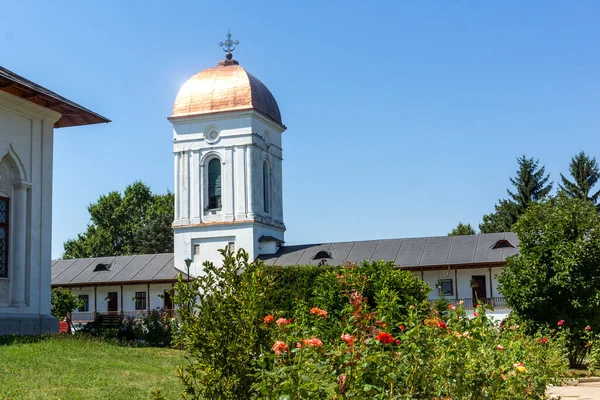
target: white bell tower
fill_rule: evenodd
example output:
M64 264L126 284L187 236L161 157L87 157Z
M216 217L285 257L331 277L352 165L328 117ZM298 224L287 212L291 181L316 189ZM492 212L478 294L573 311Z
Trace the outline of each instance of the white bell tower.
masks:
M261 254L274 254L284 240L284 230L282 195L282 134L286 129L282 122L277 102L266 86L232 59L231 52L235 43L229 34L223 45L228 56L215 67L200 72L192 77L181 87L174 104L173 113L168 119L173 125L175 217L173 224L174 236L175 267L185 271L185 259L192 259L190 273L197 276L201 271L203 262L207 260L220 263L222 259L217 250L230 246L235 249L243 248L253 260Z

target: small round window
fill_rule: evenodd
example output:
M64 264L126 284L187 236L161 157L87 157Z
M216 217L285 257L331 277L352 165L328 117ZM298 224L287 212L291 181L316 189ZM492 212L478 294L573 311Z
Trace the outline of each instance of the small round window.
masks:
M205 132L205 139L208 143L212 143L216 142L219 138L219 131L216 127L212 126L208 128L207 128Z

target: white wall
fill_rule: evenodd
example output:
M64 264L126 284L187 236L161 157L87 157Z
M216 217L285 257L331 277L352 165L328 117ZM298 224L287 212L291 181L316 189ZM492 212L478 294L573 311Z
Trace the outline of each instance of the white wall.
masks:
M123 297L121 298L121 285L109 286L97 286L97 308L97 312L106 312L108 309L108 302L106 298L109 292L117 292L118 304L117 310L121 311L121 302L123 299L123 311L135 311L135 302L134 298L136 292L147 292L148 288L146 284L140 285L123 285ZM147 295L147 308L154 309L164 307L164 298L161 298L165 290L172 290L172 284L164 283L158 284L150 284L150 296ZM83 295L87 294L89 297L89 313L94 311L94 286L84 286L82 287L73 287L69 289L76 295Z
M57 323L50 315L51 232L53 141L53 127L60 114L11 95L0 91L0 168L2 172L0 179L0 193L10 198L9 274L8 278L0 278L0 334L11 333L20 326L30 334L44 329L44 325Z
M432 289L429 296L429 300L436 300L440 298L436 285L440 279L452 279L453 285L453 296L445 296L446 298L461 299L467 299L473 297L471 282L472 277L479 275L485 276L486 284L486 297L502 297L498 290L498 283L497 276L501 273L502 267L496 267L491 269L492 277L492 285L490 289L490 268L457 269L455 276L455 270L451 268L442 270L426 271L423 272L423 279ZM421 279L421 272L412 270L413 274ZM458 284L458 293L456 290L456 281Z

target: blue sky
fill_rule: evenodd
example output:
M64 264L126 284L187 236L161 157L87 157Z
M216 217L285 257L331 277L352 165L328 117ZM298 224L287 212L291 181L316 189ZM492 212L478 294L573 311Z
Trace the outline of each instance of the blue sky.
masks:
M600 2L519 1L495 2L457 1L324 2L206 1L59 1L4 1L0 15L0 64L113 120L110 124L57 130L55 135L53 257L61 255L63 241L85 230L88 217L86 206L100 195L142 179L157 193L173 189L172 132L167 118L180 85L197 71L214 66L225 55L217 45L229 28L240 43L234 58L270 88L278 101L287 130L284 134L284 206L287 244L447 234L460 220L476 226L504 193L516 168L516 157L522 154L539 158L555 181L567 170L570 157L582 149L599 158L600 52Z

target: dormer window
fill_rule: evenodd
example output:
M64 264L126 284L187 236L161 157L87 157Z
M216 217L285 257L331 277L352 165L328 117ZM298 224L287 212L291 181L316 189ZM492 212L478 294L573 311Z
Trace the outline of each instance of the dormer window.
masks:
M94 271L95 272L106 271L110 271L112 267L112 263L99 263L95 266Z
M331 259L332 257L330 252L329 251L321 250L323 251L319 251L313 258L313 260L326 259Z
M492 247L492 249L509 248L514 248L514 246L508 241L503 239L496 242Z

